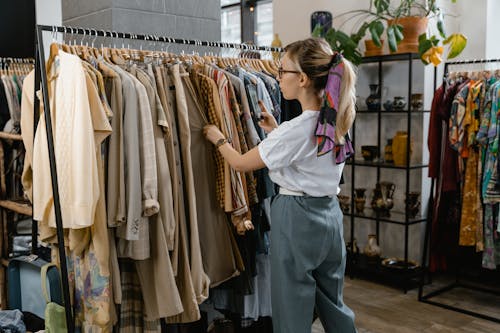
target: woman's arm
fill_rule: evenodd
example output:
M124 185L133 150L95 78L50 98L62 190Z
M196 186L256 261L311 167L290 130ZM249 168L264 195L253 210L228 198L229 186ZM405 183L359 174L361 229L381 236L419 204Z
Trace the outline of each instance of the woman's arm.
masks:
M266 166L261 157L258 150L258 145L243 155L237 152L229 143L225 143L219 147L219 151L232 168L239 172L245 172L257 170L266 167Z
M255 147L246 153L242 155L231 146L217 127L213 125L207 125L204 129L204 133L208 140L214 144L224 158L232 168L239 172L245 172L260 169L265 167L265 165L261 158L257 147Z
M204 133L207 139L214 144L224 158L232 168L239 172L246 172L260 169L266 167L265 164L260 156L257 146L246 153L242 155L231 146L227 141L222 133L215 125L208 125L204 127ZM258 125L268 133L279 126L273 116L267 110L261 101L258 102L262 112L262 117Z

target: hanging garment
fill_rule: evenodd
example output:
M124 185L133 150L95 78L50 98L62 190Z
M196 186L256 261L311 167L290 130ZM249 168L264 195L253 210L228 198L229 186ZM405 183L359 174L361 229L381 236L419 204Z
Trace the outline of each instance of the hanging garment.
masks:
M174 64L170 69L171 78L174 85L176 97L176 117L178 124L179 139L181 148L182 161L184 180L184 197L187 202L187 216L189 235L189 249L191 276L198 304L200 304L208 298L208 290L210 281L203 268L199 237L198 218L194 185L194 177L191 150L191 135L189 125L189 119L186 96L180 75L179 64Z
M141 289L145 302L145 313L147 318L156 319L177 315L183 311L181 300L176 284L169 253L166 228L174 222L172 203L172 188L163 133L163 126L159 120L164 112L156 89L149 75L138 70L138 76L149 92L148 96L154 133L156 154L156 162L158 173L158 187L159 213L149 218L150 227L151 255L149 259L137 261L136 268L140 281Z
M132 77L122 69L117 66L109 66L118 73L122 82L123 96L123 126L124 134L123 139L125 171L125 179L126 223L122 224L117 227L116 234L119 238L131 240L138 240L138 232L141 221L142 213L142 197L140 169L140 161L138 156L140 156L139 141L139 132L138 97Z
M48 76L50 94L51 114L54 129L54 146L60 191L61 213L65 228L82 228L92 225L99 191L95 146L84 71L79 58L61 51L54 63ZM33 185L37 189L33 194L34 208L33 215L35 219L55 228L55 217L52 202L52 189L47 140L45 130L45 121L42 116L35 137L33 152Z
M204 270L210 279L210 287L214 287L237 275L244 269L239 251L235 244L231 226L224 212L219 208L215 197L206 193L215 193L215 170L212 158L213 145L204 138L203 128L208 122L203 110L196 97L196 92L187 72L179 66L179 74L181 78L185 95L187 107L191 140L191 153L194 178L194 188L196 199L196 207L202 257Z

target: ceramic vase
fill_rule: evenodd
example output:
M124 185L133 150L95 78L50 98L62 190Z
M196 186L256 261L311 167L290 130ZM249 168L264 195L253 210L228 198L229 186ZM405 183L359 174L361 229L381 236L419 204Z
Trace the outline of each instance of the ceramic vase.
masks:
M421 93L416 93L411 95L411 99L410 104L411 102L411 107L412 111L421 111L423 107L423 94Z
M378 84L371 84L369 85L370 89L370 94L365 101L368 109L370 111L376 111L380 109L381 101L381 97L380 93L379 86Z
M394 163L392 149L393 140L388 138L387 143L384 149L384 157L385 163L389 163L390 164Z
M368 241L365 247L363 252L366 256L371 257L380 257L381 253L381 250L377 243L376 235L375 234L371 234L369 235L368 236Z
M410 150L410 160L411 158L412 148L410 143L410 149L408 146L407 138L408 140L408 135L406 131L398 131L393 139L392 148L393 159L396 166L404 166L408 165L407 154L409 148Z
M403 111L405 108L407 103L406 102L405 98L401 96L395 96L393 101L392 104L392 110L395 111Z
M350 207L350 202L351 204L350 198L351 200L350 196L344 195L337 195L341 209L343 213L349 213Z
M405 200L406 210L407 213L410 218L415 218L419 212L420 210L420 206L421 204L419 200L420 192L409 192Z

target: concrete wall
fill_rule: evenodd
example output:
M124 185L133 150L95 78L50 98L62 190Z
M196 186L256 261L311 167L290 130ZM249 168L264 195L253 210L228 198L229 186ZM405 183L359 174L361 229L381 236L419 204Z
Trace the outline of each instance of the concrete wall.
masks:
M202 1L190 0L151 0L147 1L133 0L62 0L63 25L77 26L124 32L151 34L190 39L213 40L220 40L220 0L206 0Z

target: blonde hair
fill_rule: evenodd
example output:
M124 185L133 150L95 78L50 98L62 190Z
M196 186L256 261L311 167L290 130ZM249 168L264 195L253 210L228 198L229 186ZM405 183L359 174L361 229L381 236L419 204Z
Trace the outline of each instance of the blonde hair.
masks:
M285 52L289 57L312 82L313 88L318 95L322 94L326 85L330 68L334 59L334 53L328 43L323 38L308 38L308 39L297 41L290 44L285 47ZM356 73L351 62L342 57L344 65L344 72L341 84L341 88L337 112L335 141L339 143L344 143L344 137L351 127L354 121L356 112L355 111L356 93L355 89Z

